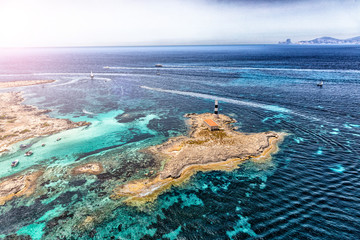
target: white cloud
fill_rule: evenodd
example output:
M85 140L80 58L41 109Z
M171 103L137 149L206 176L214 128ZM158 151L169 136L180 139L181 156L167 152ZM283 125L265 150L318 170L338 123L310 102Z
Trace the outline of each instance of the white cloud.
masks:
M348 37L360 35L360 3L356 1L332 1L312 3L308 2L266 4L224 3L212 2L204 0L195 1L183 0L74 0L51 1L47 0L0 0L0 46L39 46L112 45L184 44L213 44L236 43L274 43L289 37L300 40L326 35L337 37Z

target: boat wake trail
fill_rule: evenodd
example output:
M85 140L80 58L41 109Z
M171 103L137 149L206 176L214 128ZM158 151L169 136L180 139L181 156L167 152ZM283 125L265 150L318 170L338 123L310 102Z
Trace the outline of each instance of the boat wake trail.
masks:
M155 70L164 69L184 69L184 67L170 66L166 65L168 66L164 66L160 68L158 67L128 67L112 66L113 67L107 66L103 67L103 69L112 69L129 70L152 70L157 69Z
M107 82L113 80L109 78L98 77L93 79L99 80L103 80Z
M73 79L70 81L63 83L55 84L51 85L51 87L55 87L67 85L75 83L83 79L81 78L76 78L74 79Z
M307 115L299 112L296 112L286 108L274 105L258 103L227 98L216 96L206 94L191 92L182 91L174 90L170 90L158 88L154 88L146 86L140 86L141 88L150 90L155 91L175 94L200 98L214 100L218 100L223 102L252 107L259 108L272 111L277 112L285 113L295 115L303 118L310 119L313 121L321 121L323 122L327 120L322 120L316 117Z
M265 104L251 102L221 97L206 94L191 92L180 91L174 90L170 90L158 88L154 88L146 86L140 86L141 88L150 90L155 91L169 93L187 96L197 97L200 98L213 100L217 100L228 103L253 107L260 108L268 110L278 112L289 113L293 112L291 110L281 107L273 105L269 105Z
M285 71L304 72L320 72L339 73L360 73L360 71L359 70L351 69L305 69L287 68L265 68L267 67L262 68L252 67L224 67L228 69L239 70L247 70L274 71Z
M95 113L88 111L87 112L84 108L82 111L82 112L89 115L95 115Z

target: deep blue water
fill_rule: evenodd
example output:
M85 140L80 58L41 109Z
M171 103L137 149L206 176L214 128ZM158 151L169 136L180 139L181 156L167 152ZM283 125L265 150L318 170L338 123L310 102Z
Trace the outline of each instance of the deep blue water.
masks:
M8 168L10 161L24 154L15 147L11 153L0 156L0 178L39 165L46 166L61 177L41 187L57 189L56 194L48 192L49 198L45 200L38 196L15 199L0 207L0 237L16 233L44 239L109 239L113 237L125 239L358 239L360 235L360 171L360 46L306 46L244 45L236 46L131 47L84 48L1 49L0 54L0 80L56 79L56 83L14 89L24 91L25 103L52 110L51 116L93 122L90 128L72 130L42 139L28 140L36 153L31 162L22 161L16 170ZM196 174L184 185L163 193L154 203L142 208L131 207L109 198L112 189L109 183L94 176L68 177L60 170L92 156L112 163L109 172L115 173L126 168L135 168L152 161L136 150L165 141L169 137L187 133L183 115L190 112L212 112L214 99L219 99L220 111L237 119L239 130L245 132L279 131L289 133L280 147L280 151L268 162L260 164L248 161L232 172L215 171ZM80 232L75 224L88 215L105 215L88 230ZM51 144L58 135L63 137L62 146ZM320 81L325 82L322 89L315 85ZM46 149L39 147L44 140L48 145ZM95 78L89 79L90 70L94 72ZM119 181L114 174L109 181ZM121 118L124 113L128 113L129 119ZM156 68L154 64L162 64L163 68Z

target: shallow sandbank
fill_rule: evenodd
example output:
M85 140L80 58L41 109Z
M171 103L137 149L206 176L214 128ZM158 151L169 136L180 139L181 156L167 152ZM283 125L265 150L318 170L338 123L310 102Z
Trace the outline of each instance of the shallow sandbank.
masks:
M0 88L5 88L20 87L34 85L44 84L49 83L55 82L55 80L30 80L28 81L12 81L0 82Z

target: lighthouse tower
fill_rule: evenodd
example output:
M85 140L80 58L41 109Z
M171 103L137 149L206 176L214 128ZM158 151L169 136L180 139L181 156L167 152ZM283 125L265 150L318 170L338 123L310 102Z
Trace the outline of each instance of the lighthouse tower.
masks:
M215 103L214 114L216 114L217 116L218 112L218 100L215 100Z

